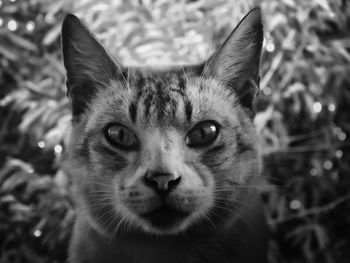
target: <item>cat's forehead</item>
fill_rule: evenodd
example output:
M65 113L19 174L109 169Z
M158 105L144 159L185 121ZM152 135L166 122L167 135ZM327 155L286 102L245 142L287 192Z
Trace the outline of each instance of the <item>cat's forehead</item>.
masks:
M188 77L186 73L175 70L171 71L147 71L133 72L129 77L129 82L139 94L137 95L147 95L151 94L155 96L164 96L168 94L172 91L180 93L183 93L186 88Z
M170 126L168 125L180 126L205 117L215 119L228 115L232 115L232 106L235 100L234 95L226 89L222 88L218 82L212 79L206 79L181 70L173 70L171 71L161 71L129 72L125 78L111 81L109 86L104 89L101 89L90 105L89 121L91 126L95 126L96 122L101 124L106 123L122 121L127 121L132 125L136 123L143 123L144 126Z
M134 90L134 94L132 100L135 107L139 107L143 114L144 119L148 120L153 116L159 120L170 121L174 119L180 105L187 100L186 95L187 79L185 75L179 72L163 72L159 72L155 73L151 72L147 72L134 76L136 77L129 79Z

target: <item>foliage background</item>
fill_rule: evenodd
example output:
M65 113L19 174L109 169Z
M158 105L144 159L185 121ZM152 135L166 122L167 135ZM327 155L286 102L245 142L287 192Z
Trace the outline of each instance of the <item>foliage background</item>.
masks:
M65 96L64 73L60 50L60 26L66 12L73 12L85 21L102 42L126 65L164 63L195 63L203 60L218 46L246 12L259 3L265 17L265 37L261 73L260 95L256 120L265 167L263 172L274 187L266 189L265 200L271 235L269 254L270 262L350 262L350 156L349 152L350 120L350 3L345 0L242 0L238 1L182 0L173 1L157 0L124 1L100 0L0 0L0 214L0 262L64 262L74 215L74 205L70 198L70 179L58 168L70 122L68 101Z

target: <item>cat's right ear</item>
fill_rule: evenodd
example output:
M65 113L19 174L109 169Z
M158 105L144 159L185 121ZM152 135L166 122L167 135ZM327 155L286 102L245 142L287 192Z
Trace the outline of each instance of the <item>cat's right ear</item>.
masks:
M246 15L228 37L224 43L209 59L206 64L204 70L204 75L209 76L214 78L230 89L234 91L242 106L250 110L253 110L253 102L258 92L259 80L260 79L259 74L260 58L263 40L263 25L261 16L261 12L259 8L255 8Z
M95 94L97 90L109 84L111 79L117 76L121 70L121 65L117 63L107 52L103 47L75 15L69 14L65 17L62 26L62 45L64 65L67 73L67 94L72 103L73 116L77 116L84 112L87 104Z

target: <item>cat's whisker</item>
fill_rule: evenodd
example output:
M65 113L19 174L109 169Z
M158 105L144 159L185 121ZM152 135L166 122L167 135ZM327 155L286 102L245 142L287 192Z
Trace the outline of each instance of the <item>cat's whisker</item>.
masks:
M116 227L113 227L113 225L118 226L116 225L120 225L119 224L122 219L116 216L114 216L110 221L107 226L107 230L108 229L112 228L113 229L109 235L109 244L111 244L115 236L114 233ZM119 223L118 221L119 219Z
M91 200L108 199L112 200L113 198L113 194L112 192L108 193L109 192L103 192L97 193L91 192L93 193L89 194L89 199Z
M103 197L105 198L96 198L90 206L101 206L111 203L113 200L108 197Z
M229 205L233 206L236 205L244 207L246 207L248 206L245 200L239 200L230 198L220 197L216 197L215 200L216 203L220 203L224 205ZM261 212L260 208L256 207L249 206L249 208L256 212L257 214L261 214ZM236 208L232 208L230 209L234 209Z
M254 189L264 191L269 191L274 192L274 187L270 185L249 185L247 186L220 186L214 187L214 191L220 190L227 191L231 190L235 190L240 189L238 190L245 189Z
M88 179L86 180L85 181L85 182L90 184L92 185L96 184L94 185L98 185L111 187L114 186L109 183L106 183L92 179Z
M118 231L123 223L123 222L127 220L127 216L126 215L122 216L122 217L119 222L116 226L114 232L113 230L112 236L115 237L117 236Z
M265 175L261 175L260 179L263 180L264 180L269 183L269 182L278 184L283 184L283 181L275 177L266 175L264 174Z
M240 218L243 223L246 224L249 229L255 233L257 233L256 229L254 229L254 227L249 223L244 218L239 212L233 209L232 209L222 206L215 204L215 208L216 206L217 208L225 210L231 213Z
M94 190L90 190L89 193L89 197L90 195L90 194L99 195L99 194L103 195L104 194L108 194L112 195L115 194L115 191L111 189L99 189L95 190L94 188Z
M127 232L131 232L132 226L134 222L134 220L135 219L131 218L127 221L127 228L126 226Z
M119 76L120 75L121 75L128 89L129 89L129 87L128 82L123 73L124 72L120 72ZM117 69L120 70L122 69Z
M93 190L89 192L89 196L93 195L94 196L100 196L107 195L111 196L115 195L115 191L107 189L108 190Z
M257 191L262 194L264 193L267 194L275 194L278 192L271 190L259 189L251 188L249 189L222 189L214 190L213 193L218 194L231 194L235 192L238 193L245 193L253 191Z
M87 207L82 208L85 209L83 210L89 212L90 210L89 211L90 207L92 212L92 210L96 210L96 211L102 208L103 206L106 202L104 200L104 202L89 204L89 205L88 209Z
M249 184L245 183L246 184L240 184L234 183L230 181L226 180L219 180L215 182L215 187L213 188L222 187L226 188L233 187L239 188L254 187L271 187L275 186L271 184L266 182L260 182L262 183L257 182L253 182Z
M97 222L101 220L105 217L107 216L105 215L109 215L111 214L111 211L108 211L102 214L99 214L96 216L97 211L98 213L97 209L91 209L91 214L94 216L92 217L95 222ZM110 218L112 216L108 217Z
M128 92L130 93L131 92L130 85L130 69L128 66L127 71L127 82Z
M106 188L95 188L89 191L89 193L102 193L100 192L114 193L116 192L114 188L108 187L108 189L106 184L105 186L103 185L101 186Z
M277 192L277 189L274 187L270 185L262 185L260 186L255 186L237 187L229 187L231 186L225 187L217 187L213 190L216 191L220 191L245 190L257 190L263 192L268 192L273 193Z
M182 65L181 64L181 68L184 74L186 81L187 85L189 83L189 79L185 70L184 66Z
M76 208L76 212L78 213L82 213L87 214L85 213L92 214L93 214L99 211L100 210L102 205L100 204L98 205L94 205L87 207L80 207ZM110 211L112 212L111 209Z
M110 202L106 202L111 200L103 199L101 200L94 200L91 204L90 202L89 207L94 208L94 207L99 208L103 207L106 204Z
M204 214L203 216L204 220L205 220L212 226L215 231L218 231L218 228L217 227L212 221L208 215ZM215 214L217 213L213 212L211 213Z

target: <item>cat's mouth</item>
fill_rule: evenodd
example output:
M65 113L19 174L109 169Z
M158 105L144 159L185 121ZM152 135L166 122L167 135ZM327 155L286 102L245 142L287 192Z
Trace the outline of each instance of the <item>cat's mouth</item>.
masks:
M147 221L154 227L160 229L166 229L171 228L175 226L179 223L183 221L189 214L188 212L181 211L170 206L165 204L162 204L161 206L149 212L141 214L141 218L142 217Z

